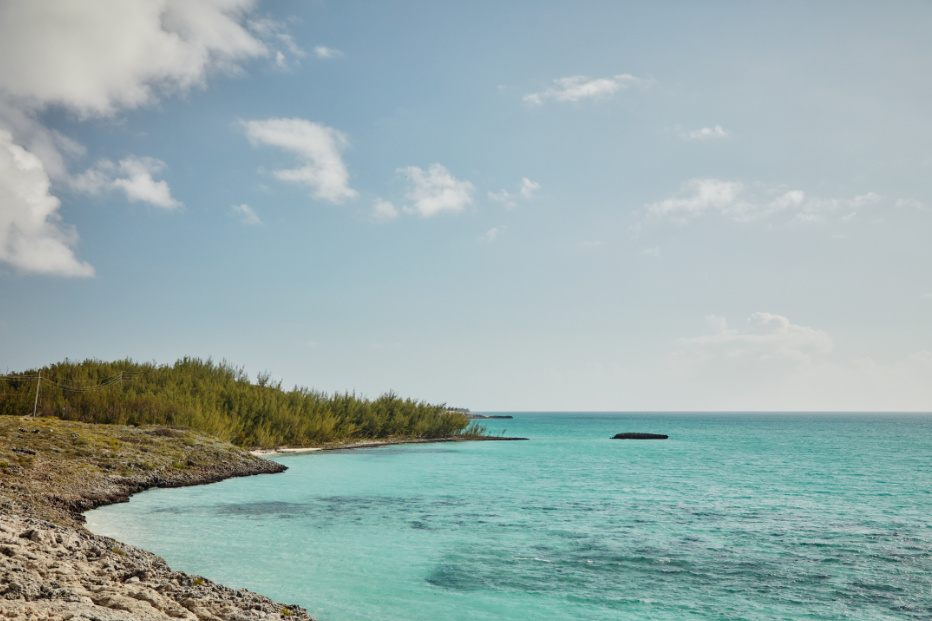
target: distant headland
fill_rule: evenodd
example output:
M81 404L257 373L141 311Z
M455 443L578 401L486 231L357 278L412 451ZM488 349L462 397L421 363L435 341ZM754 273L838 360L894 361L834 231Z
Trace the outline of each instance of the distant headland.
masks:
M473 413L467 408L452 408L448 407L445 411L449 412L461 414L469 419L511 419L514 417L510 415L485 415Z

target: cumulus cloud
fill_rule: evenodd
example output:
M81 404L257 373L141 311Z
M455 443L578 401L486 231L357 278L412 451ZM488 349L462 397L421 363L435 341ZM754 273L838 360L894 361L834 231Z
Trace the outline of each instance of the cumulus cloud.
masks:
M730 134L719 125L714 126L716 127L706 127L696 130L691 130L681 135L688 140L704 140L722 138L726 137Z
M233 205L231 208L231 212L236 216L240 218L240 222L244 225L251 226L255 226L263 224L261 220L253 209L246 204L239 205Z
M488 197L494 201L503 203L506 209L512 209L517 207L517 199L528 200L532 199L535 192L540 188L540 184L523 177L519 186L517 193L513 194L504 189L497 192L488 192Z
M646 205L645 212L649 218L683 224L698 217L715 214L738 221L749 221L766 217L783 212L793 213L796 223L819 221L824 214L842 210L849 211L878 204L883 198L873 192L847 199L823 199L807 197L803 191L783 188L754 186L750 188L739 182L721 180L712 178L701 178L688 181L679 195Z
M50 107L58 107L84 118L112 116L120 111L152 104L162 96L176 94L205 84L207 74L214 70L237 72L241 61L270 54L266 45L243 27L242 22L255 5L255 0L104 0L89 2L75 0L0 3L0 130L4 130L4 153L15 153L18 165L8 164L0 181L0 192L9 197L22 196L28 187L34 200L14 201L2 205L7 224L17 222L13 229L5 229L6 246L0 259L27 271L68 276L93 274L91 267L76 260L70 248L78 237L58 222L59 201L51 193L50 182L62 181L80 189L120 189L131 200L142 200L168 209L178 205L165 182L152 179L154 159L128 158L111 170L96 169L71 179L65 158L82 154L84 148L40 124L39 114ZM10 230L18 231L26 219L34 224L27 228L35 244L28 249L10 242ZM36 253L49 253L45 261Z
M322 59L330 59L342 57L344 53L339 50L331 48L324 46L319 45L314 48L314 52L317 58Z
M408 180L408 189L405 197L414 204L403 208L406 213L429 217L446 212L455 213L461 211L472 202L473 185L468 181L456 179L446 168L438 163L430 165L427 171L415 166L397 169L397 171L406 175Z
M159 172L165 167L165 163L153 158L139 158L132 157L119 161L119 172L127 176L112 180L112 187L122 189L130 202L142 201L167 209L174 209L182 204L172 197L168 185L164 180L156 181L152 178L152 174Z
M275 171L272 175L281 180L302 184L314 189L314 197L340 204L346 199L355 197L358 193L349 187L349 174L340 153L348 144L347 136L335 129L299 118L274 118L260 121L240 121L252 145L267 145L280 148L296 156L299 164L297 168Z
M382 223L393 220L398 217L399 213L395 206L391 202L385 201L380 198L374 202L371 215L371 220L375 222Z
M14 143L9 131L0 129L0 259L26 273L47 274L65 276L94 276L94 270L89 264L78 260L72 250L78 239L74 230L61 224L58 212L61 201L50 193L50 180L38 157Z
M132 108L152 103L160 92L177 92L202 83L210 68L234 69L238 61L268 54L267 47L239 24L243 17L256 3L252 0L105 0L88 3L76 0L49 2L13 2L0 4L0 72L5 96L32 108L59 104L86 116L110 115L121 109Z
M932 353L924 349L892 362L878 362L868 356L844 360L832 360L833 339L820 329L793 324L786 316L761 312L753 314L740 328L729 328L725 318L714 316L707 317L710 327L709 334L677 340L680 349L667 358L667 380L687 400L676 407L730 409L870 411L927 410L932 406L932 385L927 381L932 369Z
M523 101L536 105L542 105L545 100L551 100L561 102L577 102L584 99L595 99L612 97L618 91L642 82L639 78L628 74L622 74L607 78L600 78L592 79L581 75L554 79L555 86L540 92L525 94Z
M94 167L80 174L70 176L66 180L73 190L95 195L110 190L121 190L130 202L146 202L158 207L170 210L181 206L182 203L173 198L167 182L154 180L152 175L159 173L166 168L165 163L158 159L145 157L141 158L131 156L115 164L106 159L102 160Z
M689 338L680 339L680 343L703 357L717 356L731 359L746 358L760 360L779 358L808 361L810 354L815 352L824 353L831 351L833 344L831 338L823 331L793 324L786 317L766 312L758 312L751 315L741 329L730 329L724 317L712 316L706 318L713 330L713 334Z
M493 243L506 229L505 225L500 227L494 227L478 237L477 241L484 243Z

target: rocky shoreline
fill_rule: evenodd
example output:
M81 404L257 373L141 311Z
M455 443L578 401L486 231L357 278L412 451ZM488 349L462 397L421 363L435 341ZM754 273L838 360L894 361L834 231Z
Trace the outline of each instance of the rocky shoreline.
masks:
M148 621L180 620L193 621L251 621L281 619L312 621L305 610L297 606L285 606L246 590L234 590L215 583L205 578L171 570L163 559L143 550L73 528L58 526L45 521L6 514L0 516L0 569L2 573L0 610L7 619L41 620L110 621L129 619Z
M121 619L147 620L232 621L313 620L302 607L280 604L246 590L233 590L202 577L171 570L163 559L148 552L84 530L82 512L107 504L127 501L132 494L151 488L199 485L236 477L283 472L286 467L251 455L231 445L191 430L156 427L125 427L74 423L50 419L0 417L0 613L9 620L106 621Z
M147 426L135 427L84 424L56 419L0 416L0 613L5 618L26 621L186 620L191 621L313 621L306 611L297 605L284 605L248 591L230 589L199 576L171 570L164 560L146 551L86 531L82 513L104 505L128 501L131 495L148 489L202 485L231 478L283 472L288 468L191 429ZM358 449L400 444L489 440L524 440L520 438L489 437L362 441L324 446L318 450ZM267 453L313 450L284 448Z

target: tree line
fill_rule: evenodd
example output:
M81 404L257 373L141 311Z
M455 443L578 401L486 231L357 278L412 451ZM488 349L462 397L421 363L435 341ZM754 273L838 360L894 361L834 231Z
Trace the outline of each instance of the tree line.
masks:
M67 420L105 424L182 426L197 429L245 448L270 448L283 445L308 446L351 440L397 438L477 437L486 434L483 428L473 424L460 413L447 411L443 404L436 405L399 396L390 391L373 400L348 392L331 394L298 386L289 391L283 390L280 381L274 384L268 374L260 374L253 384L244 370L227 363L186 357L169 366L135 362L130 359L111 362L92 360L63 362L6 376L0 383L0 415L32 414L38 374L43 377L36 410L38 416L53 416Z

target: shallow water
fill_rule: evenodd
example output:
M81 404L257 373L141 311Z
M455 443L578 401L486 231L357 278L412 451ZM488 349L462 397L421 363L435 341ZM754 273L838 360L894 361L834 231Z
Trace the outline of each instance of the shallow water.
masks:
M529 442L482 442L404 446L283 456L275 459L289 466L287 473L232 480L201 487L149 491L87 514L89 529L162 555L173 568L202 575L232 587L245 587L281 602L300 604L319 620L599 619L932 619L932 415L528 414L487 422L490 429L531 438ZM670 434L669 441L623 441L607 439L623 430Z

